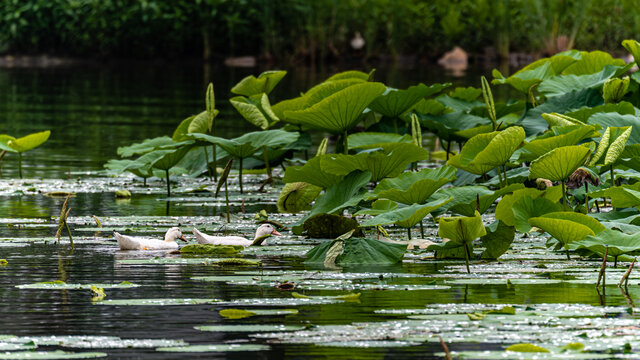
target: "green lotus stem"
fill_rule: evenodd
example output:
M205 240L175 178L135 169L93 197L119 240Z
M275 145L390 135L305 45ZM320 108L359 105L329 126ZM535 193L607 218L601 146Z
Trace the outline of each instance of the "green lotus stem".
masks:
M506 165L503 165L503 169L504 175L505 186L508 186L509 185L507 175Z
M407 228L408 239L411 240L412 236L411 238L411 228Z
M421 238L424 239L424 227L422 219L420 222L420 226Z
M229 201L228 186L228 182L229 181L225 180L225 190L226 208L227 222L230 223L230 216Z
M213 149L213 171L214 181L216 182L218 181L217 174L217 152L216 145L213 145L212 149Z
M397 118L395 118L393 119L394 133L397 134L398 134L398 131Z
M562 190L562 194L564 205L568 205L568 203L566 195L565 182L563 181L565 180L561 181Z
M614 255L614 268L617 268L617 256L618 258L617 254L615 257Z
M499 177L500 188L503 188L504 187L501 173L499 166L497 169L498 179Z
M18 158L19 176L21 180L23 178L22 167L22 153L18 153Z
M348 145L348 135L346 130L345 129L343 136L343 147L344 147L343 151L345 155L348 155L349 150Z
M243 158L240 158L239 161L239 178L240 192L242 195L243 191L243 183L242 179L243 163Z
M467 243L464 243L465 253L465 262L467 271L470 275L469 261L470 255L468 245Z
M568 249L565 249L566 254L567 258L567 260L570 260L570 257Z
M4 151L0 152L0 176L2 173L1 171L2 167L2 161L7 152L6 150L2 150Z
M611 187L615 186L615 182L614 175L613 165L610 165L610 170L611 184L610 188L613 188Z
M205 147L203 147L205 156L205 161L208 172L209 181L212 181L212 173L211 168L209 165L208 155L207 148Z
M588 192L588 183L586 182L584 183L585 187L585 205L587 215L589 213L590 213L589 201Z
M447 143L446 154L446 158L447 162L449 160L449 156L451 144L451 140Z
M267 173L268 174L268 178L271 178L272 176L272 171L270 166L268 154L268 150L266 146L265 146L263 151L265 164Z
M167 196L170 197L170 185L169 170L167 170L169 169L165 170L166 174L167 192Z

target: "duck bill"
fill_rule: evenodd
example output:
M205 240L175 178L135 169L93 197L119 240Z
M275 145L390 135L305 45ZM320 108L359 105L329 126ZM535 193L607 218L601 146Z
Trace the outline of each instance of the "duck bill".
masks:
M274 235L281 236L281 233L280 233L274 229L271 233L271 235Z
M186 238L182 235L178 238L185 242L188 242Z

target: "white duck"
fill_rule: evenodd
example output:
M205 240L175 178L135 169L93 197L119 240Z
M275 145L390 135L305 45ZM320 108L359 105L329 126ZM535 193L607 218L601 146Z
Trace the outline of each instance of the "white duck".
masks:
M175 240L180 239L186 242L186 240L178 227L172 227L166 232L164 241L155 239L128 236L119 234L118 232L114 232L114 236L117 240L119 246L121 250L171 250L178 249L179 247Z
M256 231L254 240L250 240L240 236L212 236L204 234L195 228L193 229L193 233L196 237L198 243L201 244L228 245L240 245L245 247L249 246L257 239L269 235L282 235L274 229L272 225L268 224L261 224ZM262 244L267 243L264 240Z

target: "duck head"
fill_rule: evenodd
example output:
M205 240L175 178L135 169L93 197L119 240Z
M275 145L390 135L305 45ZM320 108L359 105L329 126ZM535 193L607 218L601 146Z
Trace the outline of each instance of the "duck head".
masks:
M172 227L166 232L165 237L165 241L168 242L172 242L176 240L176 239L180 239L184 241L184 242L188 242L187 241L184 237L181 231L178 227Z
M256 239L267 235L277 235L277 236L281 235L272 225L268 224L261 224L256 231L255 237Z

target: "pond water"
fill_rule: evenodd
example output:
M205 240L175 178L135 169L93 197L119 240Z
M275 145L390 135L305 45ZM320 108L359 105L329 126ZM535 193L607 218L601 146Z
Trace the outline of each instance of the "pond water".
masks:
M0 269L0 359L28 357L61 358L106 356L124 359L224 358L297 359L443 358L439 335L452 351L466 358L531 358L517 353L505 354L503 348L514 343L533 343L554 351L549 356L539 353L536 358L640 358L632 349L640 348L640 333L633 301L639 297L640 274L632 273L627 294L615 286L626 268L608 269L604 294L594 287L600 265L599 261L566 260L565 255L546 250L544 237L518 237L511 250L497 261L473 261L468 275L462 261L434 260L431 252L409 251L400 265L324 269L303 264L305 253L321 240L301 239L286 230L268 246L245 249L242 257L261 261L260 266L216 265L216 259L189 258L165 252L119 251L111 231L159 237L171 226L180 226L191 243L193 226L207 233L228 232L251 236L256 228L254 214L265 209L270 219L288 225L299 217L277 214L275 204L280 188L267 187L265 194L257 191L265 175L246 176L246 195L239 195L235 173L230 181L232 225L223 221L224 201L210 193L192 191L211 182L206 179L177 178L171 201L167 201L164 182L153 178L146 187L135 177L106 178L98 172L119 146L152 137L170 134L180 120L202 109L202 92L209 80L215 81L222 118L235 119L224 91L247 74L259 71L189 66L136 64L125 67L78 66L42 69L0 69L0 133L22 135L39 130L52 129L49 143L25 155L25 180L18 180L13 157L6 158L0 183L0 259L8 260ZM438 68L415 70L379 70L379 80L400 88L420 81L477 84L477 79L444 77ZM312 71L292 70L274 95L282 99L304 90L333 70ZM44 195L52 191L72 191L70 225L76 247L72 251L65 232L59 244L54 236L63 199ZM231 120L219 123L227 137L254 130L242 121ZM297 284L295 291L311 298L300 298L275 286L286 281ZM91 299L90 284L101 284L106 293L105 299ZM436 239L437 228L429 216L425 221L427 238ZM117 200L113 193L121 188L132 191L133 199ZM237 319L222 311L232 309L250 311ZM577 351L562 347L580 342L590 354ZM391 237L406 237L405 230L391 230ZM60 280L66 284L25 285ZM99 228L92 216L102 221ZM331 298L351 294L348 298Z

